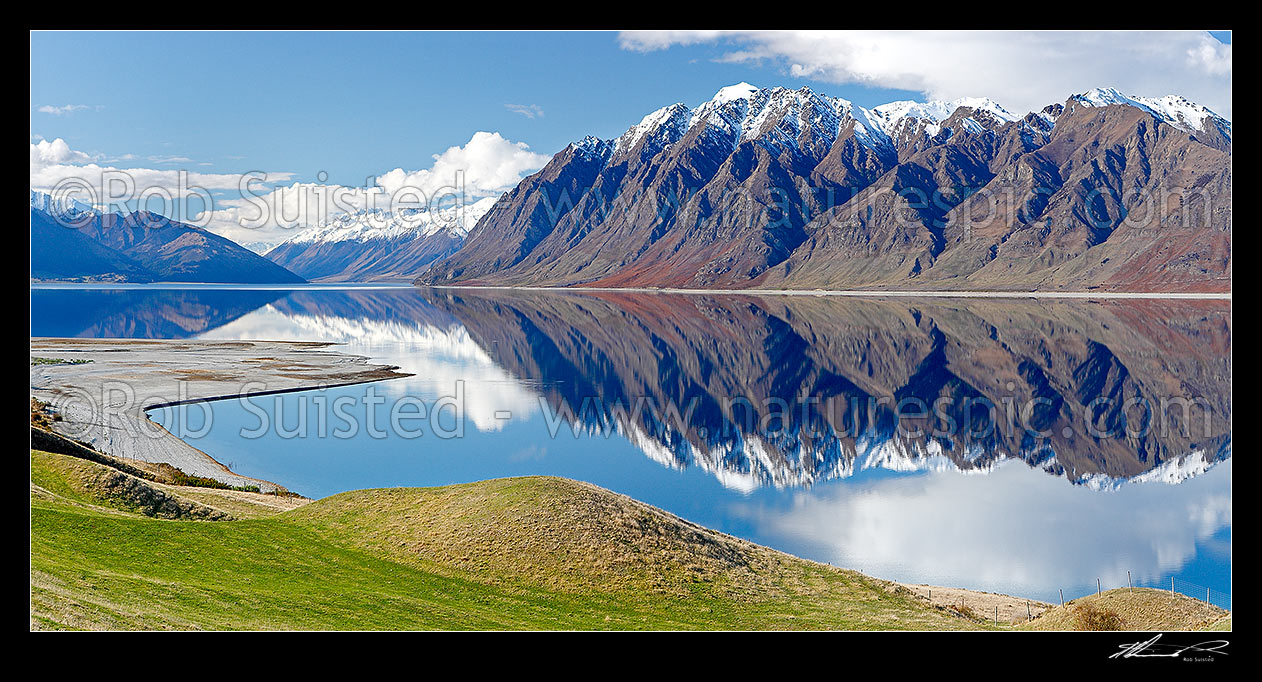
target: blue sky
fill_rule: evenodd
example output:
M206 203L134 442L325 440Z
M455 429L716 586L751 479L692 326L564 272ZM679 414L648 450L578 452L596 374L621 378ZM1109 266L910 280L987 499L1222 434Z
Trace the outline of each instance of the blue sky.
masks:
M789 78L757 65L716 63L720 48L709 44L647 54L620 49L614 33L258 33L236 34L198 33L80 33L32 35L32 134L63 138L75 149L108 156L181 157L214 164L217 170L286 169L312 180L318 170L328 171L330 183L363 184L366 177L397 167L414 168L450 146L464 144L476 130L498 131L508 139L526 142L536 152L551 154L584 135L615 137L652 110L679 100L692 105L709 99L719 87L744 80L760 85L806 85L868 105L920 96L915 92ZM100 108L59 116L34 111L37 106L72 102ZM505 108L510 104L538 106L544 114L533 119Z
M1231 50L1229 33L953 32L659 32L584 32L240 32L36 32L31 34L31 99L32 187L39 188L82 167L126 169L162 185L177 168L199 174L217 197L229 192L230 176L253 170L269 172L276 186L296 182L361 188L394 168L408 173L480 163L487 178L475 199L503 192L571 141L587 135L614 138L651 111L678 101L692 106L708 100L720 87L744 81L760 86L808 87L870 107L899 99L948 99L986 95L1018 114L1100 85L1139 95L1182 94L1231 117ZM207 223L222 234L238 216L229 210ZM480 131L494 135L473 151L473 137ZM453 150L443 165L433 157Z

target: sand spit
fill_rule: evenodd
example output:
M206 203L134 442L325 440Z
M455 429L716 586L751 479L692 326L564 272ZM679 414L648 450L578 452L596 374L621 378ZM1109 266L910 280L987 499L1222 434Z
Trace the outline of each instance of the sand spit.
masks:
M301 342L31 338L30 356L68 362L31 364L31 396L49 402L63 419L53 425L56 431L115 457L173 465L188 474L213 478L233 486L258 486L265 493L281 486L235 474L214 458L229 459L232 453L204 453L152 422L145 411L156 406L206 401L340 386L405 376L392 366L370 364L367 358L333 351L328 343Z

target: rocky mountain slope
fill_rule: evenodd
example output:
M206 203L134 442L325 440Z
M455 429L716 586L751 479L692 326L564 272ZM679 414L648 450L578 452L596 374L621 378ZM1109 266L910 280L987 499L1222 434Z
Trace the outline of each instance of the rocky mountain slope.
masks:
M42 193L31 191L31 278L42 280L71 280L138 282L300 283L302 278L229 240L203 229L196 228L147 211L128 213L101 213L82 205L61 205Z
M657 110L613 141L588 137L561 150L545 167L499 199L471 231L463 247L420 274L417 284L451 284L810 288L1061 289L1224 291L1231 289L1231 122L1177 96L1149 100L1098 89L1020 117L983 98L927 103L896 102L869 110L810 90L760 89L744 84L728 87L694 110L680 103Z

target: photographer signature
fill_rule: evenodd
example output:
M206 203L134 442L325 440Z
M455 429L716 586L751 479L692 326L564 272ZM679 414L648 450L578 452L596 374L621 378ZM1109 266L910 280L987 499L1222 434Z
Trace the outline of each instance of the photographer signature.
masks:
M1223 649L1228 645L1228 640L1211 640L1191 645L1182 645L1162 644L1158 643L1163 635L1159 634L1146 641L1120 645L1120 650L1111 655L1109 659L1126 658L1178 658L1189 652L1194 653L1217 654L1228 655Z

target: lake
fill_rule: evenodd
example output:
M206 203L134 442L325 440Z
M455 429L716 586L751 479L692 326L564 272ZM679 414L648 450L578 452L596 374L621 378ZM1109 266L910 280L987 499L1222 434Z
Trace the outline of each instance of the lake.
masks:
M1230 609L1231 553L1231 306L1224 300L1060 300L721 295L358 287L32 287L32 336L333 341L339 350L396 366L411 376L381 382L160 409L150 413L157 422L239 473L280 483L311 498L366 487L442 485L497 477L542 474L585 480L668 510L688 520L785 551L889 579L1002 592L1053 601L1128 583L1169 588L1173 576Z

